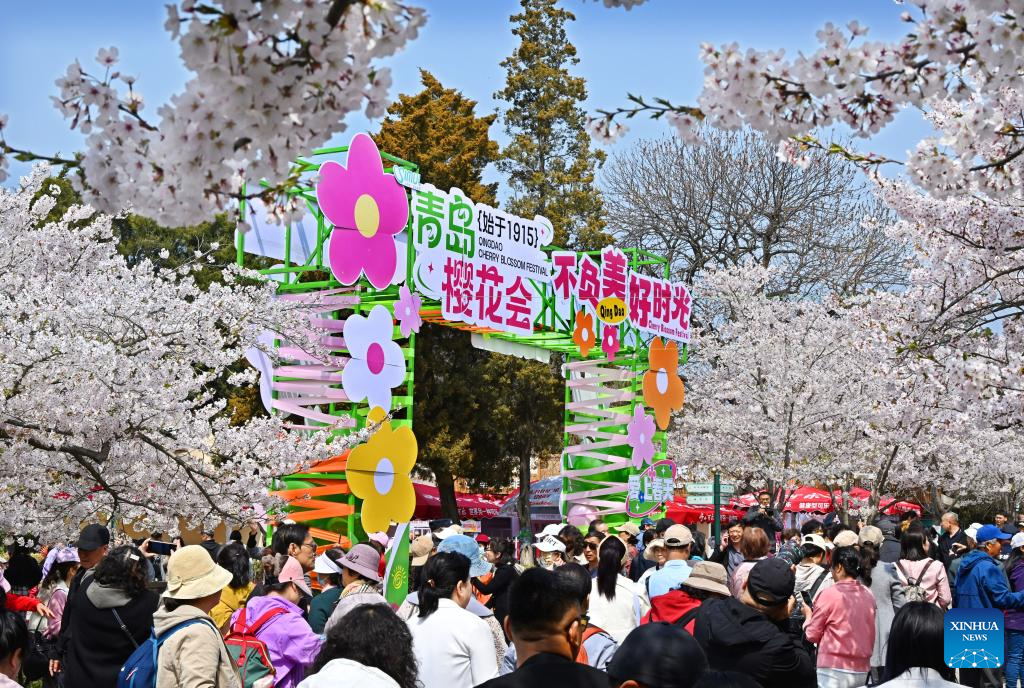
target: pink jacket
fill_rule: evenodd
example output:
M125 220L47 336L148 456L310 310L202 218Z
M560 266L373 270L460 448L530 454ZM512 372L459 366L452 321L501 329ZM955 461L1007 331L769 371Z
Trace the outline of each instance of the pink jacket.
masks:
M815 601L812 615L805 621L804 630L808 641L818 644L817 667L862 672L869 671L875 633L875 601L871 592L858 581L847 578L820 592Z
M915 580L926 592L928 601L939 606L939 608L944 610L948 608L952 600L947 574L944 565L939 561L929 558L916 561L912 561L904 559L899 559L896 569L900 581L904 586L908 583L906 574Z

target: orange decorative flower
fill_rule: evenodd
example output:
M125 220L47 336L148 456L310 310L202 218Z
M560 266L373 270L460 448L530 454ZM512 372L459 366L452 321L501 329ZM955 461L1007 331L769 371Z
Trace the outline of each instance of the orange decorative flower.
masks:
M593 316L581 310L576 313L575 326L573 334L573 341L577 346L582 357L586 358L596 342L595 338L593 322Z
M678 347L676 341L669 341L667 346L660 337L655 337L650 344L649 353L649 369L643 376L643 390L645 403L654 409L657 422L660 429L665 430L669 424L671 412L682 408L684 401L684 385L678 374L679 360Z

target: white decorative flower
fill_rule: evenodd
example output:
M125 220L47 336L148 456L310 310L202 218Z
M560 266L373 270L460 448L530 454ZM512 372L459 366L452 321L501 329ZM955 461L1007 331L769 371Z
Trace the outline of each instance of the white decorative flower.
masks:
M387 411L391 411L392 389L404 381L406 370L406 363L400 346L392 340L394 326L392 316L386 307L379 305L373 308L367 317L352 315L347 318L344 328L344 339L351 358L345 366L342 377L343 389L350 400L356 403L366 399L371 408L378 406Z

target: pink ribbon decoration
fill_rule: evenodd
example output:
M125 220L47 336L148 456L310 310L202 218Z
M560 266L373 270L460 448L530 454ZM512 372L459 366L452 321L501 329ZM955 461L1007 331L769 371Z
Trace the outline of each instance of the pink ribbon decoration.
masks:
M272 378L291 378L287 380L272 379L271 389L279 394L270 402L273 410L302 418L305 422L288 424L289 428L303 430L317 429L325 425L354 429L356 420L323 413L318 406L349 401L341 387L342 371L350 358L342 354L332 355L323 360L288 342L284 342L276 349L281 361L272 371ZM360 300L351 287L307 293L279 295L280 300L297 303L308 310L309 335L332 352L345 348L344 338L338 335L343 331L345 320L324 316L359 304Z
M608 450L627 445L628 440L623 428L631 419L631 408L635 395L631 388L635 377L634 371L610 364L606 361L586 360L565 364L564 369L572 399L565 407L571 416L564 431L582 438L582 443L564 448L562 460L562 478L568 480L571 487L563 492L561 504L563 514L576 505L591 508L598 517L625 513L626 482L601 476L631 466L631 457L608 454ZM598 462L593 466L576 468L577 459L584 458Z

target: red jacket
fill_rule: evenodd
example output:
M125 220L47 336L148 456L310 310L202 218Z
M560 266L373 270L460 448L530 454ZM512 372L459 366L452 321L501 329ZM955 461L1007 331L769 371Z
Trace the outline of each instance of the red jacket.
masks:
M699 608L701 604L700 600L695 599L682 590L676 589L655 597L651 601L651 610L643 618L641 623L666 622L674 624L686 614ZM692 635L696 617L694 613L689 620L682 628Z
M40 602L37 598L7 593L5 600L5 609L10 611L19 612L35 612Z

